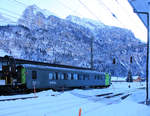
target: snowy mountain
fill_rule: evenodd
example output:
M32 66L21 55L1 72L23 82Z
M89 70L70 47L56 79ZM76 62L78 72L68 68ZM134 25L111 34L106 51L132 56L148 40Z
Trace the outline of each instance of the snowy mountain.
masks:
M45 28L46 24L46 21L45 21L48 17L49 16L54 15L55 17L55 14L47 10L43 9L41 9L35 5L30 5L32 6L28 6L24 11L22 17L18 20L18 24L19 24L29 27L31 29L35 29L40 27L41 28Z
M42 9L35 5L35 4L30 6L29 6L25 9L27 10L31 10L32 13L32 10L34 15L35 15L39 13L40 12L46 17L50 16L51 15L57 15L45 9ZM26 12L26 11L25 10L25 12Z
M104 25L102 22L90 19L86 18L81 18L76 16L72 16L70 15L66 17L66 20L68 20L75 23L79 25L81 25L85 27L92 29L90 30L95 30L95 28L103 28L107 25Z
M133 33L129 30L111 26L104 25L102 22L84 18L80 18L76 16L70 16L66 17L66 21L67 20L90 29L94 37L95 42L94 45L95 47L97 44L101 45L105 48L101 48L101 53L104 55L97 54L97 51L94 56L94 58L95 62L99 62L100 58L102 60L101 63L102 65L97 66L99 67L98 69L105 71L107 70L108 72L110 71L111 73L119 76L119 73L123 73L122 71L128 72L126 71L130 69L130 68L134 68L132 70L135 72L139 71L138 74L144 74L145 70L145 68L143 71L143 65L145 65L146 54L140 53L143 51L146 53L146 44L142 43L140 40L136 39ZM130 65L129 58L130 60L130 56L133 56L135 61L135 62L133 63L137 65ZM113 65L112 66L112 62L111 62L113 58L116 58L117 60L117 64ZM109 59L108 58L106 62L105 59L107 57L112 58L111 60ZM103 66L108 68L106 69L102 68ZM109 46L109 48L106 49L106 47ZM138 54L135 53L138 52ZM105 62L105 64L102 63ZM94 63L97 64L99 63ZM144 54L144 58L143 56Z
M113 75L118 76L126 76L129 70L131 69L134 75L140 75L145 76L146 58L146 44L135 38L133 33L129 30L121 28L109 26L103 24L92 20L72 16L68 16L66 19L62 19L55 16L51 15L47 17L41 12L36 9L35 12L33 6L29 6L24 12L22 16L18 21L20 25L12 26L11 25L7 26L0 26L0 45L1 43L0 49L9 54L17 58L54 63L69 65L85 67L91 67L91 43L93 38L93 57L94 69L105 72L109 72ZM134 63L130 64L130 56L133 56L133 62ZM116 64L112 64L114 57L116 60Z

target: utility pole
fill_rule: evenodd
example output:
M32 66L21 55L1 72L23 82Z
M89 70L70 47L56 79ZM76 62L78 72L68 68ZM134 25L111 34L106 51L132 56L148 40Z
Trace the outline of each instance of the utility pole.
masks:
M93 47L94 37L92 35L91 42L91 69L93 69Z
M150 68L149 70L150 64L150 59L149 55L150 47L149 48L150 42L150 26L149 24L150 20L149 15L150 17L150 0L128 0L131 5L133 8L135 13L137 13L137 14L144 24L146 26L147 30L147 39L148 37L147 42L147 55L146 70L146 104L149 105L150 105L150 97L149 99L150 91Z

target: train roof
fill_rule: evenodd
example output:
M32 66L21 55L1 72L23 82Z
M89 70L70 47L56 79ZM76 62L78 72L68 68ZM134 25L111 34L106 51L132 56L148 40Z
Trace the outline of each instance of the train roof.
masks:
M8 64L8 62L12 64L12 62L16 64L22 65L25 64L39 65L46 66L56 67L69 68L78 69L91 70L91 68L82 67L67 65L57 64L53 63L43 62L28 60L20 59L13 58L12 56L3 56L5 57L0 57L0 62L2 63L7 62Z
M105 74L105 72L101 72L94 70L88 70L80 69L66 68L59 67L45 66L36 65L26 64L21 65L25 67L25 68L32 69L42 69L49 70L49 69L53 70L66 71L76 72L85 73L90 73L101 74Z

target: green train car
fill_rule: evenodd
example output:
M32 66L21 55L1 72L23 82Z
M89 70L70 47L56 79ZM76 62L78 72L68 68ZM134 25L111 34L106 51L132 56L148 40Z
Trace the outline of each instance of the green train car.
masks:
M111 76L109 73L101 72L100 72L93 70L81 68L63 67L58 65L56 66L39 65L31 64L33 62L26 61L26 63L30 63L28 64L24 64L23 65L24 61L20 60L18 60L18 64L12 63L9 60L9 63L5 63L5 65L2 65L0 81L0 88L2 91L1 87L8 86L12 88L32 89L48 89L50 88L55 90L59 90L63 88L81 88L90 87L94 88L99 87L107 87L111 85ZM2 85L1 83L2 81Z
M32 89L35 87L36 88L51 88L57 90L57 89L66 88L76 88L93 87L106 87L110 86L111 82L111 78L110 74L107 73L90 70L83 70L66 68L54 67L46 66L28 65L24 65L22 68L21 82L26 85L27 88Z

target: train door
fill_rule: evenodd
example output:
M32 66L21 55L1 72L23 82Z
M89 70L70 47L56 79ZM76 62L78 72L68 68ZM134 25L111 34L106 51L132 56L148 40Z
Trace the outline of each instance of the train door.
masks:
M11 67L7 66L9 65L5 66L3 64L2 69L2 77L5 81L6 86L7 85L10 85L11 83L10 73L9 68Z
M21 70L21 83L24 84L26 83L26 71L24 67L22 67Z
M109 74L107 72L105 75L105 85L108 86L110 81L109 76Z
M26 74L25 76L26 71L24 67L22 66L18 66L17 69L17 82L22 83L20 84L25 84L26 80Z

